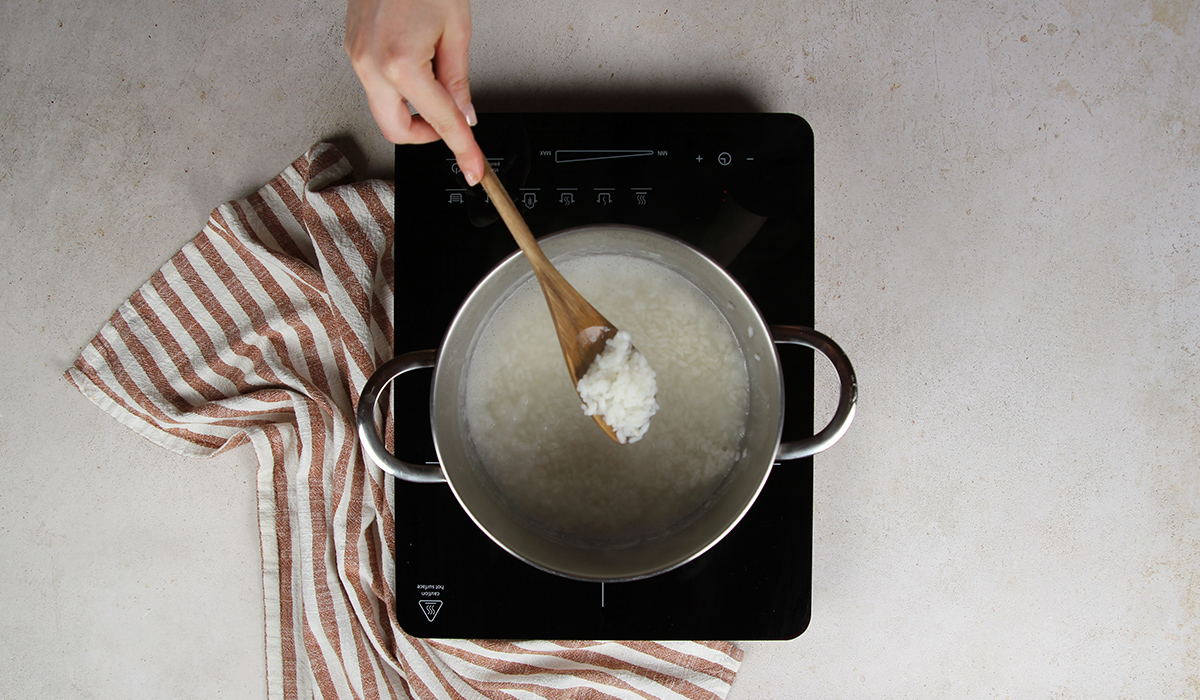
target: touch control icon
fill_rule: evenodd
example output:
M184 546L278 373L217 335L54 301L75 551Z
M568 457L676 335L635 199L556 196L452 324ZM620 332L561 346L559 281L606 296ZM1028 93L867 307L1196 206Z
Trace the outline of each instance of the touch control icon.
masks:
M571 206L574 202L574 197L573 193L569 192L563 192L560 196L560 203L565 206Z
M536 194L532 192L526 192L523 196L523 202L527 209L532 209L536 206L537 200Z
M436 599L424 599L419 601L419 605L423 613L429 622L433 622L441 608L443 601Z
M597 198L597 203L603 205L607 205L611 204L612 200L611 194L608 192L599 192Z
M718 155L718 163L723 166L727 166L731 163L732 159L731 155L727 152L723 152Z

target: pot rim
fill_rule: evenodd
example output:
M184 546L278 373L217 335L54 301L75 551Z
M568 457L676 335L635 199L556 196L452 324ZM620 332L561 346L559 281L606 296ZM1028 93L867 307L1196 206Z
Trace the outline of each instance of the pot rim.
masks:
M518 249L505 258L480 280L464 300L442 339L435 368L430 400L430 419L434 445L446 481L460 506L476 526L503 550L538 569L574 580L617 582L645 579L680 567L703 555L728 535L741 521L760 495L776 461L781 442L784 419L784 388L779 356L774 342L768 342L769 353L759 352L758 362L769 362L767 370L774 379L774 385L767 390L778 402L778 413L771 434L770 458L765 465L742 468L761 471L751 492L744 493L735 514L705 537L703 543L665 561L613 575L594 574L557 568L528 555L495 533L469 503L475 500L463 494L463 484L455 476L455 470L446 468L451 436L448 431L439 430L439 414L436 408L440 385L447 381L447 372L463 370L441 362L442 352L455 338L466 333L472 346L480 325L466 320L467 310L482 303L489 303L489 312L506 297L484 299L499 278L512 274L510 269L523 253ZM614 232L660 240L666 247L676 248L694 257L725 286L737 293L736 303L745 307L754 321L754 327L770 340L770 330L755 302L728 272L708 256L687 242L653 229L621 224L588 224L555 232L538 239L550 259L571 251L554 251L565 241L602 232ZM508 286L511 291L534 275L530 268ZM731 476L727 475L715 494L727 489ZM751 361L743 347L743 356L748 365ZM709 499L719 500L728 494L722 494ZM710 511L715 503L708 503L705 507ZM739 459L732 468L741 468ZM717 306L719 300L709 299Z

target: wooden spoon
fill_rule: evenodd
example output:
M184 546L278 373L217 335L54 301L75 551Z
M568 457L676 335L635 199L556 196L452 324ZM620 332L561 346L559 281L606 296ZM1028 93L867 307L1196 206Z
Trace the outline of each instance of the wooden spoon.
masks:
M485 158L485 172L481 183L510 232L530 263L540 285L549 308L569 373L576 387L595 359L604 349L609 339L616 335L617 329L604 317L562 276L545 255L504 187ZM612 427L598 414L592 417L612 440L621 443Z

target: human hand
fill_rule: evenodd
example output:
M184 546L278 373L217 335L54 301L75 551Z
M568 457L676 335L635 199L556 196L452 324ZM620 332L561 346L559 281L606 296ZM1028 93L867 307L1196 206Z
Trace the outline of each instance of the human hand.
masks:
M425 143L442 139L455 155L460 169L470 186L479 183L484 171L484 157L470 128L477 120L471 102L468 79L468 53L471 28L469 0L348 0L346 23L345 49L365 91L372 114L385 137L394 143Z

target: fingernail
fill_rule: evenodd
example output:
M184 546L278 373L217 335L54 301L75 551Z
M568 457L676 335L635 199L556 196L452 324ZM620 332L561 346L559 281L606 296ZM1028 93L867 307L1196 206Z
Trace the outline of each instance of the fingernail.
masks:
M461 111L466 119L469 126L473 127L477 125L478 121L476 111L472 103L468 103Z
M472 172L467 170L463 170L463 174L465 178L468 185L472 187L479 183L479 178Z

